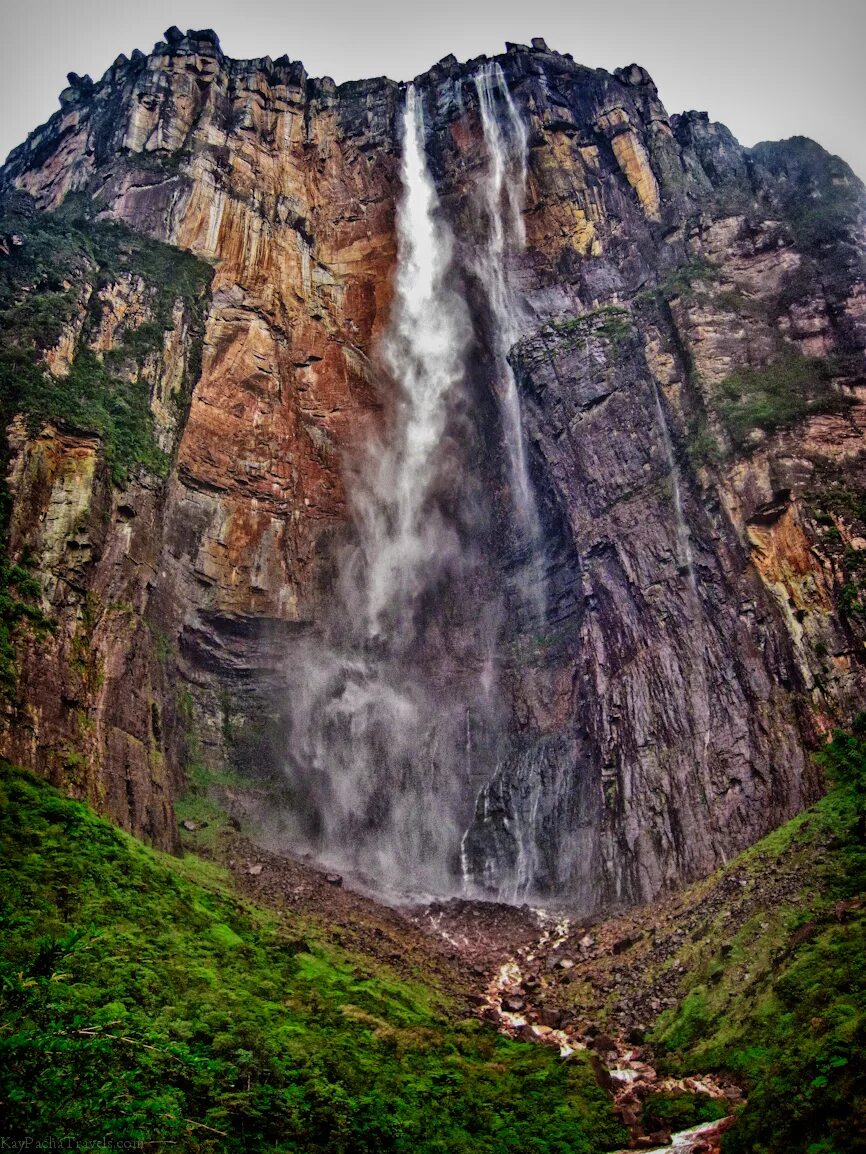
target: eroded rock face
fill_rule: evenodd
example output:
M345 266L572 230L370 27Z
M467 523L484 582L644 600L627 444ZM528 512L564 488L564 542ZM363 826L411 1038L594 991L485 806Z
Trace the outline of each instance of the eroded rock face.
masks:
M168 684L166 667L154 648L155 622L145 620L161 542L160 488L144 480L115 492L100 457L98 439L64 433L49 425L34 438L16 422L10 431L12 458L9 485L15 503L8 547L13 557L32 557L52 628L22 642L17 683L4 709L0 734L4 757L37 769L73 795L88 801L128 830L165 849L178 845L171 804L179 778L174 690Z
M866 331L863 189L845 166L805 140L747 150L700 113L669 118L648 75L636 65L610 76L536 45L498 58L527 135L526 247L511 271L524 307L523 337L512 352L546 542L548 623L540 637L516 613L507 628L508 741L497 765L475 768L466 802L471 879L512 897L558 895L585 907L645 897L708 870L799 808L820 789L806 752L820 730L853 714L864 702L859 594L850 559L866 546L857 500L866 446L859 396ZM196 385L182 418L166 402L189 359L181 312L149 368L159 443L174 455L166 484L141 479L119 494L102 475L98 442L61 431L12 429L13 548L35 554L48 600L63 618L70 588L99 588L105 607L80 676L106 680L88 690L86 735L69 726L79 702L59 673L20 684L23 707L39 719L9 731L5 751L74 785L43 752L48 726L101 765L83 792L130 828L172 845L171 795L182 752L160 716L184 686L203 757L219 764L237 755L229 734L282 720L281 698L318 631L334 578L334 547L348 535L345 462L388 417L389 387L374 370L377 342L387 324L394 264L403 87L383 79L343 85L308 78L298 62L226 59L212 33L172 34L149 55L120 58L96 85L79 80L62 94L60 112L8 158L1 185L26 191L46 211L83 192L103 214L198 255L215 266ZM472 190L486 163L472 63L446 59L417 81L426 109L428 159L457 242L454 276L473 313L470 481L485 497L488 568L505 600L516 558L501 432L492 398L491 337L473 260L479 224ZM837 358L828 388L852 402L733 439L722 404L730 375L781 357ZM103 294L91 348L103 352L142 302L136 283L120 281ZM149 613L175 656L162 686L143 667ZM83 336L73 323L45 361L61 375ZM58 651L80 635L81 595L71 618L47 644ZM263 742L253 769L279 769L279 743Z
M574 892L588 905L601 878L611 899L658 892L755 839L767 818L774 824L798 809L817 787L803 749L803 727L796 702L804 687L776 615L729 523L708 509L691 488L673 454L663 402L634 327L610 336L608 319L590 317L563 332L550 328L520 346L515 356L531 438L537 444L552 497L569 515L564 531L579 562L577 604L540 647L535 668L522 680L528 719L516 752L483 797L471 836L472 853L486 859L490 877L528 868L554 892ZM520 840L528 809L535 813L536 837ZM487 846L491 837L497 848L492 861ZM550 709L551 686L555 686L556 708Z

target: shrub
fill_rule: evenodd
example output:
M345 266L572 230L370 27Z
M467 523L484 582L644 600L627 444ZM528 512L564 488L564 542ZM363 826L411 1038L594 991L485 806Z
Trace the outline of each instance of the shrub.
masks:
M649 1132L664 1130L677 1132L702 1123L714 1121L726 1116L727 1110L722 1103L706 1094L680 1094L652 1093L645 1099L642 1111L642 1120L644 1128Z
M0 558L0 681L6 688L15 681L16 634L20 625L27 623L39 633L53 628L53 624L40 607L41 585L25 566L11 563L7 558Z
M793 423L812 413L843 408L849 402L832 388L832 380L839 367L832 359L805 358L792 351L763 368L743 368L726 377L717 388L713 401L722 422L735 447L741 448L755 429L770 431Z
M859 821L863 821L866 816L866 713L860 713L854 721L851 732L835 731L831 740L814 758L825 772L828 778L848 799Z

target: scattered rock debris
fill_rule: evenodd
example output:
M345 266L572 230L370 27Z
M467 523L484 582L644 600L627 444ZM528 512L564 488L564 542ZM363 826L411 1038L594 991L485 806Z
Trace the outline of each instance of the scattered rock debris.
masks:
M643 1103L650 1094L705 1095L731 1111L744 1099L740 1086L716 1076L675 1079L659 1077L645 1041L660 1013L679 1002L682 974L676 952L715 916L728 914L731 934L768 898L767 892L757 893L744 877L729 876L712 885L697 903L690 904L680 895L597 922L533 908L459 898L395 910L353 888L358 880L319 870L307 860L269 852L231 833L221 846L219 857L231 867L239 887L257 901L325 917L334 941L376 957L404 975L436 972L442 985L465 1004L465 1014L477 1016L510 1037L555 1048L564 1062L583 1052L631 1136L630 1150L673 1150L681 1154L719 1154L722 1135L732 1120L730 1116L676 1134L644 1131ZM784 869L775 868L778 875L768 887L782 899L794 886Z
M668 1148L673 1136L668 1132L645 1132L642 1104L650 1094L681 1095L704 1095L719 1102L726 1110L743 1097L739 1088L712 1076L680 1079L660 1078L648 1058L647 1048L632 1041L633 1031L604 1031L567 1009L544 1004L546 995L580 965L563 950L567 946L585 958L622 955L608 944L607 926L601 926L597 937L571 925L570 919L523 907L523 917L537 928L535 940L524 940L512 956L498 960L477 1004L477 1014L508 1036L557 1048L562 1061L586 1051L599 1083L614 1099L615 1111L631 1134L631 1149ZM467 923L472 920L472 903L454 903L457 927L449 925L448 908L440 904L416 913L416 921L427 922L435 931L478 957L482 937L469 935ZM728 1118L678 1134L673 1148L688 1154L715 1154ZM511 918L502 911L477 909L479 923L495 930L510 925ZM491 944L495 956L501 947Z

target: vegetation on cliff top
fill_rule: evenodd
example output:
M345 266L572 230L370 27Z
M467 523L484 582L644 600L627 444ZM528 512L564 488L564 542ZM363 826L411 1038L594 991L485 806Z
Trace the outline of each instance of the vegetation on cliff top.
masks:
M33 429L48 421L72 431L99 435L115 482L122 483L138 465L163 474L168 463L155 438L148 383L140 374L146 359L162 349L165 332L171 328L175 301L180 301L200 340L211 268L190 254L141 236L118 222L93 219L94 207L86 198L71 197L54 213L37 212L26 198L18 196L0 205L0 237L8 238L5 253L0 253L0 419L5 427L15 413L24 413ZM99 291L122 277L141 277L151 318L139 326L122 329L117 347L101 357L86 346L100 317ZM46 370L41 358L72 325L81 325L69 375L55 377Z
M0 955L0 1086L7 1134L148 1142L180 1150L337 1152L396 1151L581 1154L615 1148L625 1137L586 1063L562 1063L554 1051L506 1040L474 1019L464 1020L445 994L429 983L398 978L380 963L329 944L316 926L290 915L279 917L238 900L216 866L158 856L38 779L5 765L0 772L0 846L5 864Z
M866 197L863 185L844 161L828 153L816 142L800 135L787 140L761 143L748 151L753 168L756 162L759 181L766 172L773 182L764 189L779 205L797 246L804 252L829 251L838 260L837 250L852 249L857 225L866 218Z
M4 433L14 415L23 414L32 431L49 422L70 432L98 435L114 482L121 485L138 466L164 475L169 459L156 441L149 384L141 372L147 361L161 354L166 332L173 327L176 302L181 302L193 336L193 355L188 366L187 392L197 371L211 269L190 254L150 240L116 222L93 220L94 206L84 197L70 197L58 212L36 212L31 200L20 193L0 200L0 427L0 547L5 546L10 498L4 481L9 457ZM0 563L0 690L14 682L15 638L24 624L39 630L52 627L40 604L41 589L25 563ZM149 320L121 327L114 346L101 356L87 346L100 320L100 290L121 279L141 279ZM54 377L47 369L42 358L65 334L78 332L68 373ZM180 395L176 402L183 406L188 398Z

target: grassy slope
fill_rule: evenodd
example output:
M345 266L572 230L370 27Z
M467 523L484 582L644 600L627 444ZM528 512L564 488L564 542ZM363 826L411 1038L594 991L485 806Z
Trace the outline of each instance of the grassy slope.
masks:
M602 1151L621 1141L605 1100L582 1063L561 1064L550 1050L509 1042L459 1014L432 965L402 977L362 950L347 951L307 915L275 915L238 900L221 869L191 856L181 862L155 854L24 772L6 768L1 773L0 842L10 881L4 882L0 1090L13 1127L25 1132L178 1141L180 1149L528 1151ZM725 1142L731 1154L849 1154L866 1149L866 977L862 965L866 940L864 815L866 739L849 737L834 742L833 768L848 779L819 805L763 840L713 877L677 896L629 950L598 962L622 967L633 996L674 993L677 1003L658 1018L652 1037L660 1068L675 1075L720 1070L739 1076L749 1100Z
M568 972L548 968L535 1000L564 1014L580 1031L582 1023L650 1045L645 1056L662 1075L681 1076L717 1073L740 1084L748 1097L725 1141L725 1154L854 1154L866 1149L866 716L858 721L859 733L837 735L819 756L836 787L818 804L768 836L708 878L651 905L628 910L589 928L594 946L584 953L577 944L587 930L579 926L559 952L574 960Z
M26 772L4 767L0 773L0 840L5 868L2 913L0 1086L7 1133L174 1142L178 1150L374 1151L587 1152L613 1148L624 1137L586 1064L561 1062L551 1050L508 1041L460 1015L441 988L398 978L379 962L335 948L313 923L256 909L233 895L220 869L190 857L181 862L155 854Z
M849 1154L866 1150L866 948L866 845L863 838L866 773L866 740L839 736L830 748L828 768L848 780L814 808L764 839L714 879L693 889L686 901L697 914L697 923L667 967L682 967L678 1004L660 1017L652 1038L665 1066L674 1073L720 1070L736 1073L748 1091L748 1103L724 1144L729 1154L756 1154L807 1151L811 1154Z

